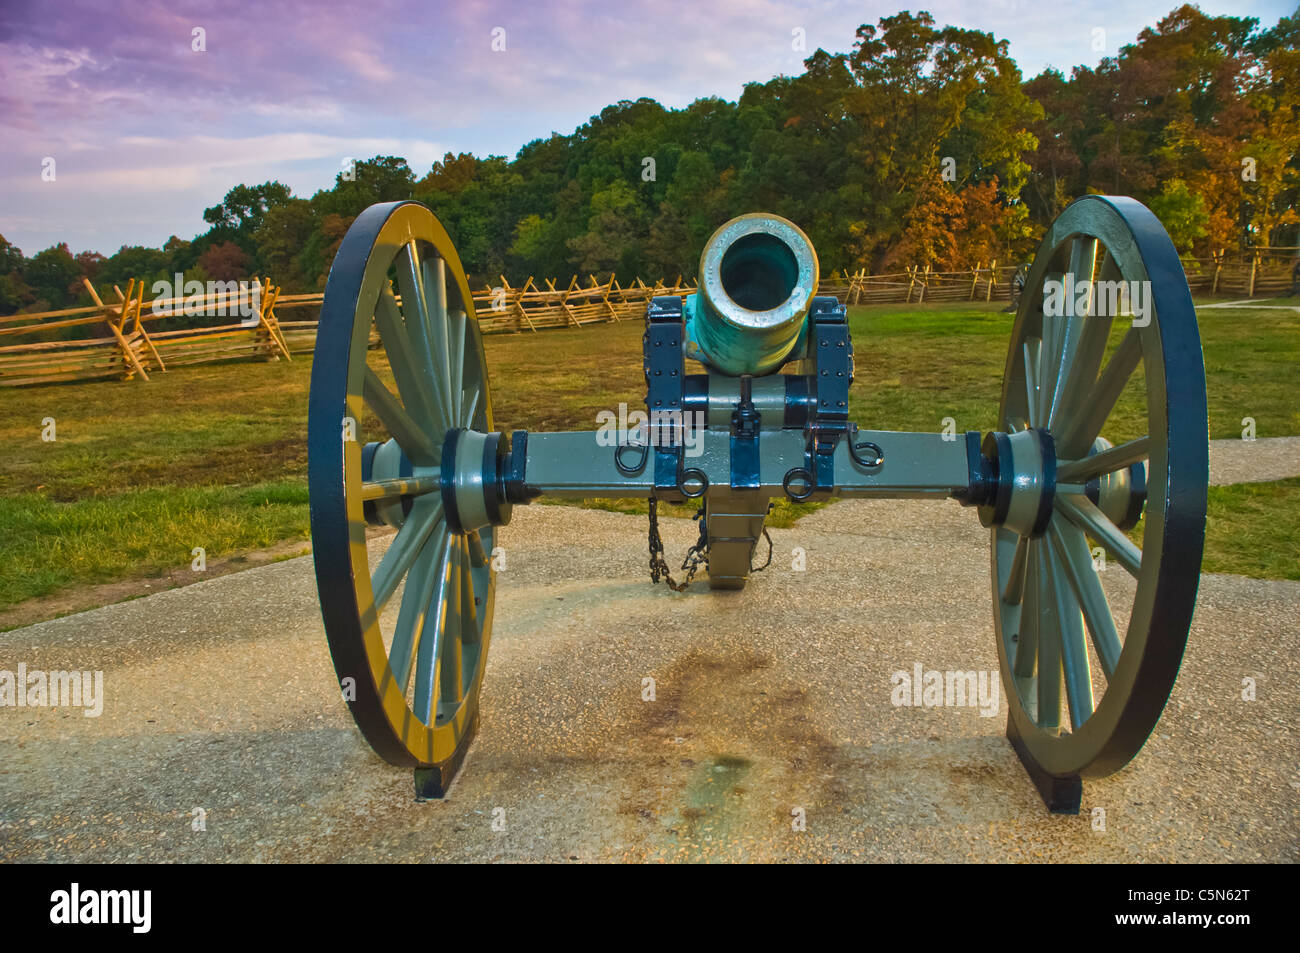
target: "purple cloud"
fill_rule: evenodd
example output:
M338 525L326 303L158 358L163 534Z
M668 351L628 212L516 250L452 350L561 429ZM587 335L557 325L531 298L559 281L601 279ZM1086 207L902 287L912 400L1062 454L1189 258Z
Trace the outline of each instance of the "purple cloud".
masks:
M446 150L512 155L527 140L571 130L610 102L647 96L673 107L703 96L737 97L745 82L800 71L803 58L817 48L848 50L858 24L894 12L898 7L844 0L726 0L705 4L689 0L611 4L602 0L535 2L371 0L363 5L296 0L284 3L91 0L7 0L0 15L0 233L30 254L58 241L111 253L122 243L158 245L173 233L188 237L204 229L200 214L236 183L281 179L302 195L330 185L344 160L388 152L405 155L419 174ZM911 5L929 9L938 21L983 29L1007 39L1025 74L1097 61L1092 30L1105 29L1109 55L1175 6L1175 0L1138 3L1102 0L1069 10L1057 5L994 0L975 8L960 0ZM1289 12L1287 2L1264 0L1253 14L1270 23ZM1233 12L1233 0L1201 3L1206 12ZM40 177L45 157L56 161L55 182ZM505 50L493 51L493 29L504 28ZM791 33L798 28L806 35L806 50L795 50ZM203 30L204 52L191 49L198 28Z

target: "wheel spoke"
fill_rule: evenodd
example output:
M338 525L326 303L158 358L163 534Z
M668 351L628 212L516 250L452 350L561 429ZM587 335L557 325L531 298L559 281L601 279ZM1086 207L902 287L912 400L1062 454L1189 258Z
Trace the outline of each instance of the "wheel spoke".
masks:
M461 593L462 615L462 640L464 645L475 645L479 643L479 622L473 574L471 570L473 557L467 536L462 543L460 572L462 583Z
M438 407L440 417L450 421L450 393L446 378L446 336L432 317L431 310L434 306L430 299L436 293L431 285L429 267L413 241L407 243L398 258L397 274L402 293L402 308L411 338L420 344L420 356L425 365L435 403Z
M395 267L398 284L401 294L401 309L409 337L416 346L418 355L426 366L426 379L433 383L437 377L434 371L434 343L424 316L427 310L426 289L423 282L422 257L415 242L410 240L403 247L396 258Z
M446 262L440 257L435 257L432 262L428 261L423 262L426 283L429 290L428 304L429 308L427 313L431 326L436 327L440 322L445 334L448 328L448 296L446 282Z
M445 413L440 413L433 392L423 357L408 331L408 326L403 320L390 287L385 286L381 291L375 311L375 321L403 403L421 420L436 421L444 433L450 423Z
M1113 323L1113 314L1097 314L1096 304L1099 299L1094 291L1088 318L1083 323L1068 373L1063 381L1056 408L1048 426L1060 433L1076 414L1085 394L1095 383ZM1098 280L1113 280L1121 277L1114 258L1107 253L1101 267Z
M443 704L458 704L463 699L462 646L465 609L462 603L463 587L460 579L463 563L460 540L453 540L450 546L448 577L449 593L446 624L443 630L445 634L440 650L439 699Z
M365 501L391 501L407 496L418 496L441 490L440 479L435 476L386 479L362 483L361 498Z
M1050 391L1046 401L1045 425L1050 429L1055 426L1068 381L1073 373L1074 363L1079 350L1080 338L1091 319L1095 298L1091 284L1098 248L1098 239L1080 236L1072 243L1070 266L1074 290L1079 288L1082 282L1089 281L1087 297L1081 309L1076 306L1080 296L1076 290L1074 301L1066 301L1065 315L1060 319L1060 329L1057 343L1058 353L1055 358L1055 372L1049 383Z
M1055 501L1056 508L1073 523L1089 534L1136 579L1140 574L1142 554L1139 548L1083 494L1057 494Z
M1039 419L1038 414L1039 390L1039 367L1042 344L1041 340L1037 341L1031 339L1025 341L1022 348L1025 376L1028 420L1029 426L1036 426Z
M454 409L460 401L454 395L449 351L450 343L447 303L445 262L439 257L422 263L424 285L428 292L425 302L427 309L425 316L430 331L434 362L434 373L438 380L440 397L446 408L449 419L454 419Z
M404 696L409 682L414 650L421 638L428 620L431 598L437 577L436 573L448 533L445 526L440 526L426 541L411 568L403 595L389 656L396 683Z
M1112 678L1122 650L1110 608L1098 575L1093 566L1092 555L1082 530L1068 521L1054 520L1049 524L1049 534L1079 603L1103 672L1108 681Z
M463 426L468 427L472 427L482 392L480 388L476 388L470 397L468 406L462 417Z
M1028 540L1026 556L1026 577L1015 656L1013 663L1013 672L1016 677L1026 679L1033 676L1036 662L1039 624L1038 613L1038 571L1036 555L1038 544L1037 540Z
M464 311L451 312L452 335L451 367L450 384L453 402L452 419L460 420L463 402L464 364L468 318Z
M372 585L376 610L382 609L412 565L434 528L442 521L443 515L441 499L436 497L423 497L416 501L404 524L394 538L373 574Z
M1027 560L1030 542L1029 537L1019 537L1017 541L1007 580L1002 595L1002 601L1008 605L1016 605L1021 603L1023 597L1027 572Z
M365 401L393 437L412 463L422 466L437 466L440 462L440 448L436 446L425 431L409 415L398 400L370 367L365 367L362 394Z
M1149 456L1150 439L1148 435L1140 437L1089 456L1063 464L1058 470L1057 478L1060 483L1084 483L1096 477L1119 470L1145 459Z
M1058 549L1054 537L1051 546L1045 548L1045 557L1051 582L1050 596L1053 605L1054 627L1060 639L1061 664L1072 729L1076 730L1093 714L1094 706L1090 669L1080 606L1067 575L1066 559Z
M471 563L474 568L481 568L487 565L488 561L488 555L485 550L481 536L478 531L472 531L466 535Z
M1061 645L1062 635L1059 618L1056 613L1054 594L1054 580L1050 568L1047 548L1041 544L1035 546L1036 576L1037 666L1037 712L1036 723L1040 729L1049 732L1060 728L1061 690L1063 678Z
M429 618L417 650L415 687L412 710L424 724L433 726L433 700L436 695L442 642L447 638L451 594L450 583L450 561L454 540L448 533L442 540L433 573L435 581L428 612Z
M1035 411L1036 427L1045 425L1049 408L1052 390L1052 383L1056 374L1056 361L1059 357L1059 346L1058 333L1063 317L1047 315L1043 308L1041 338L1039 352L1036 394L1037 400ZM1063 280L1063 276L1057 275L1052 280Z
M1063 459L1075 458L1086 452L1100 433L1141 358L1141 343L1138 329L1131 326L1102 373L1081 404L1081 411L1065 428L1058 443L1058 451Z

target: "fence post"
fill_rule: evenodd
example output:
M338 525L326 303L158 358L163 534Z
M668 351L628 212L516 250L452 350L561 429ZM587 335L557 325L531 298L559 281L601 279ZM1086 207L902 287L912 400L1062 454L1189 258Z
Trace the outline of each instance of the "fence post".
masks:
M577 279L576 274L572 274L570 283L562 293L561 291L560 303L561 307L568 318L577 328L582 326L568 303L568 299L577 284Z
M127 291L123 294L120 289L114 286L121 302L116 322L112 310L106 310L107 323L122 352L123 372L124 379L129 379L137 373L144 382L149 380L148 374L130 342L123 332L136 299L136 279L132 278L128 283ZM144 282L139 282L142 290Z
M991 303L994 285L996 281L996 275L997 259L991 260L989 278L986 287L986 301Z
M137 299L135 309L135 321L134 328L139 340L143 341L145 347L151 355L159 370L166 372L166 367L147 330L142 323L144 282L142 281L137 290Z
M534 276L530 275L525 284L516 297L516 304L519 314L528 324L531 330L536 333L537 329L523 305L524 297L527 294L530 287L535 287L534 280Z
M974 301L981 269L982 261L978 261L973 271L971 287L968 300Z
M605 289L605 292L602 301L608 314L608 320L616 322L620 320L614 308L609 299L614 287L614 272L611 272L609 282ZM595 280L594 275L592 277L593 283Z
M264 328L269 339L268 354L271 359L276 359L275 350L279 350L288 362L292 361L290 350L279 326L277 317L274 312L274 307L280 293L280 288L271 284L269 277L263 277L262 291L260 328Z
M1258 252L1252 252L1250 273L1247 294L1248 297L1253 297L1255 292L1256 279L1258 260Z

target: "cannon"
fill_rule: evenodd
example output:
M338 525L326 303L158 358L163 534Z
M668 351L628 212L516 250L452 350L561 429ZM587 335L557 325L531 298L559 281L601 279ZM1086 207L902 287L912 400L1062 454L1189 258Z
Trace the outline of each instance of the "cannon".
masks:
M811 241L794 223L774 215L745 215L721 226L702 251L696 294L651 299L644 319L645 420L612 438L601 430L549 433L496 431L483 344L464 270L447 233L429 209L411 201L374 205L354 220L330 270L320 318L309 400L309 490L314 561L325 631L345 699L365 739L387 762L413 768L419 797L440 797L457 772L475 732L492 627L495 580L492 553L514 507L547 497L641 498L650 501L652 578L669 572L654 524L657 503L699 501L701 536L691 556L713 590L744 588L774 499L957 499L988 529L993 630L1008 707L1007 736L1050 811L1078 812L1083 778L1115 773L1137 754L1159 719L1179 669L1196 599L1205 527L1208 457L1205 378L1196 314L1177 252L1155 215L1131 198L1089 195L1071 204L1048 228L1029 269L1011 328L995 431L958 434L873 430L852 419L849 402L855 360L845 305L818 293L818 260ZM368 524L397 530L381 557L371 559L367 545Z

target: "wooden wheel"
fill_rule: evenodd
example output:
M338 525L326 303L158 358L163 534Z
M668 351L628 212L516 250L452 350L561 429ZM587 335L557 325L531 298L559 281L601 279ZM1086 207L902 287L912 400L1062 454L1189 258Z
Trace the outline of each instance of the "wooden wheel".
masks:
M309 405L309 477L313 550L322 612L333 661L352 714L372 748L390 763L429 769L433 793L441 793L456 771L476 728L481 681L490 637L495 580L490 560L496 528L459 518L444 476L450 463L496 451L486 367L474 306L461 263L443 227L426 207L408 202L372 206L360 215L346 233L329 274L316 344ZM366 523L392 525L397 531L383 556L372 563L366 541ZM372 348L372 325L380 346Z
M1204 370L1195 310L1176 250L1150 210L1128 198L1087 196L1067 207L1046 234L1029 274L1013 330L1000 407L1000 431L986 438L986 454L998 460L998 499L981 508L981 519L992 528L992 574L997 644L1014 736L1050 776L1101 776L1118 770L1136 754L1158 721L1179 669L1196 598L1204 536L1208 467L1208 432ZM1148 307L1147 318L1114 314L1124 299ZM1126 534L1144 513L1140 548ZM1094 550L1107 554L1106 571L1094 571Z

